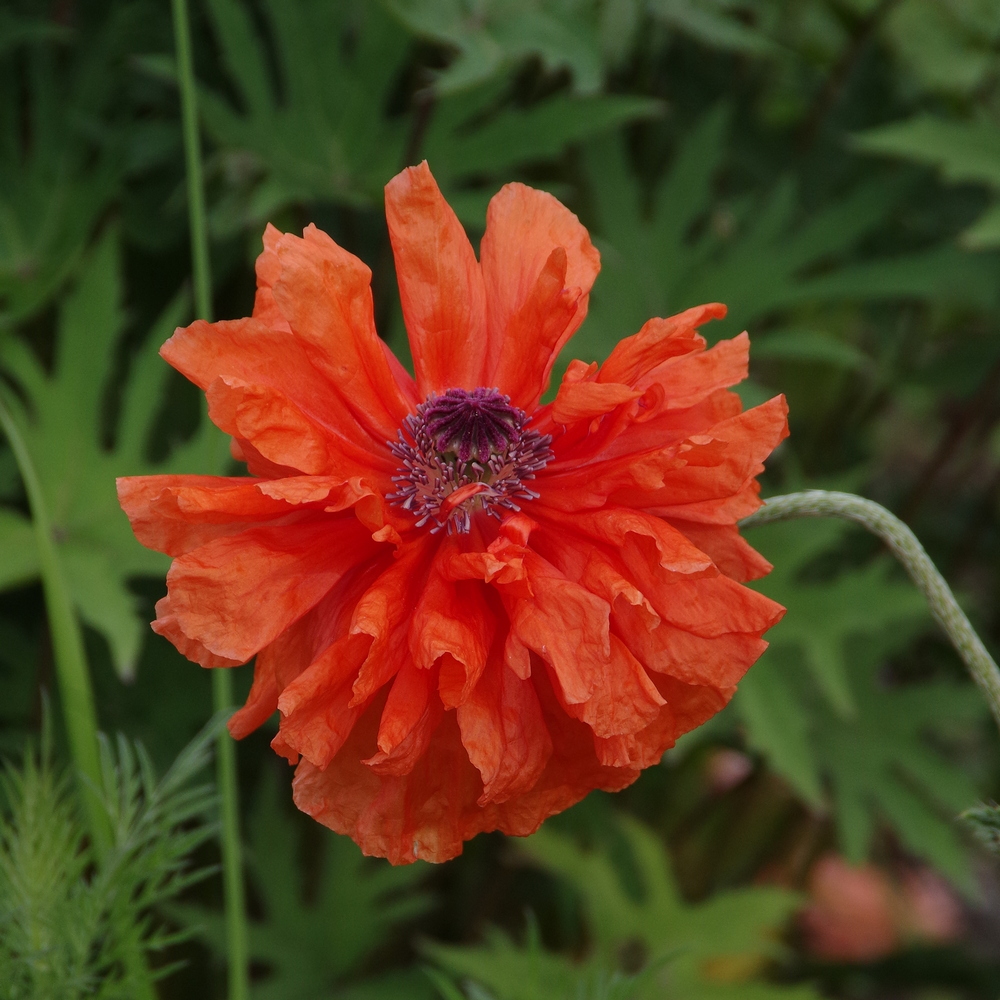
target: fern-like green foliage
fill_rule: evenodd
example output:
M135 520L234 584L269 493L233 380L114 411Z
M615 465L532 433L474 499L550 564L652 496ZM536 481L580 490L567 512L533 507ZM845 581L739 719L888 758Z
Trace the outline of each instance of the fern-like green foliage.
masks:
M566 880L580 898L594 950L583 966L542 950L533 937L523 949L499 934L478 948L428 945L428 954L446 973L488 990L496 1000L535 1000L603 996L689 1000L812 1000L817 996L810 987L773 985L762 978L770 964L784 956L778 935L800 901L796 894L777 888L750 888L721 893L700 904L687 904L679 894L665 847L654 832L633 818L620 817L622 833L642 879L639 898L629 892L615 863L607 853L583 850L568 838L545 828L524 842L520 849L535 863ZM648 966L644 974L628 979L615 972L624 949L643 951ZM471 999L478 995L470 988L466 993Z
M216 719L185 748L165 775L158 779L143 749L123 738L101 744L103 800L114 833L111 849L103 858L92 855L66 776L59 772L48 753L27 752L20 768L7 764L0 782L5 807L0 823L0 999L5 1000L74 1000L85 997L101 1000L125 1000L136 995L127 953L156 950L179 939L154 918L153 910L210 872L190 867L190 854L213 833L214 791L210 785L196 783L209 760L211 744L221 722Z
M167 558L138 546L118 505L115 490L115 476L174 472L221 472L227 459L226 439L205 419L196 435L157 464L148 458L149 437L170 370L156 352L187 312L186 296L180 295L163 312L132 362L129 380L123 390L114 444L110 449L102 445L104 401L114 370L118 343L125 324L117 236L110 230L91 251L76 285L61 307L53 370L47 371L24 341L12 336L0 344L0 367L17 382L25 397L23 405L9 392L6 403L15 411L42 485L74 601L82 618L107 638L118 673L127 678L134 669L145 628L126 580L135 575L162 575L168 563ZM20 585L37 577L38 564L32 527L13 507L0 507L0 590Z
M59 994L71 998L86 995L110 962L102 933L107 906L92 905L84 875L89 861L84 850L84 831L76 815L65 778L57 775L48 760L38 763L34 755L27 755L20 772L8 766L1 785L8 807L0 838L0 979L0 996L7 1000ZM101 946L98 956L90 954L95 941Z
M814 809L829 809L834 817L842 850L851 860L861 861L871 849L879 824L887 823L907 848L927 859L962 887L969 886L968 856L953 817L977 798L977 788L960 768L927 738L981 722L987 711L973 685L935 681L901 685L883 681L880 674L887 657L903 652L929 620L924 598L905 578L894 576L888 556L826 577L804 575L822 554L840 548L849 529L837 522L809 520L764 526L751 531L750 539L776 566L759 588L788 608L787 616L768 635L771 647L741 682L733 706L746 725L748 740Z
M588 319L572 344L573 355L601 359L620 338L636 331L649 316L667 315L706 301L723 301L731 310L726 320L705 331L712 337L732 335L765 319L779 317L807 302L843 303L913 298L989 305L998 288L993 266L945 245L893 257L856 257L856 248L887 221L902 192L880 181L869 181L803 216L794 182L785 177L767 194L748 196L725 206L717 203L714 180L726 157L730 110L721 105L707 115L680 142L669 169L646 200L628 163L624 143L607 142L593 145L586 154L603 260ZM813 332L806 344L811 359L844 362L843 345ZM802 338L794 335L775 347L773 355L801 356ZM852 367L859 361L851 351Z
M626 121L660 113L660 103L640 97L561 96L527 108L509 107L495 81L392 115L390 104L408 62L411 40L403 27L377 4L342 3L337 0L265 0L264 13L272 35L278 79L270 72L264 40L258 35L246 8L233 0L210 0L209 9L225 65L239 98L240 108L216 92L204 90L201 103L207 128L231 168L229 174L242 179L213 210L213 225L222 232L259 227L291 203L323 202L358 207L380 205L383 185L415 155L426 156L445 191L473 178L481 182L503 176L514 166L553 158L570 142L592 137ZM482 223L485 196L455 203L456 210L468 221Z
M364 858L355 844L345 837L327 834L316 857L310 861L308 886L303 882L299 851L301 829L288 814L274 777L262 782L249 823L248 869L264 915L250 926L250 954L253 961L267 968L270 974L252 984L252 1000L311 1000L331 996L361 1000L368 995L386 1000L418 1000L431 994L428 982L416 972L387 973L347 986L352 978L357 979L366 962L394 927L426 912L433 900L417 887L427 874L423 864L394 868L383 862ZM173 907L171 912L196 931L222 959L227 948L222 915L197 906Z

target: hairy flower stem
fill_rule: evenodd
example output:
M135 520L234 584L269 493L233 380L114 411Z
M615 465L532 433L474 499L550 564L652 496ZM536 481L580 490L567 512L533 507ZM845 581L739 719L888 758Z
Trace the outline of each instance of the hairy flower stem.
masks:
M957 602L950 588L912 531L905 523L879 504L853 494L819 490L808 490L767 499L763 508L741 522L741 528L801 517L836 517L856 522L883 540L927 599L933 616L947 634L985 697L1000 728L1000 670Z
M248 936L243 872L235 746L227 731L223 728L217 740L217 777L222 805L221 844L224 890L229 1000L247 1000L249 993ZM185 150L192 262L196 311L199 318L212 321L210 264L198 118L196 86L192 60L190 27L186 0L172 0L172 9ZM231 712L233 701L231 674L223 668L213 670L213 699L215 711Z

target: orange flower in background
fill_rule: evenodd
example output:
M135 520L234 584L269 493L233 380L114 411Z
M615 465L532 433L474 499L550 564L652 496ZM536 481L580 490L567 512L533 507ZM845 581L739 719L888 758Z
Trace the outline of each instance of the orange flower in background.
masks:
M927 867L908 865L894 879L884 870L872 864L855 865L835 854L825 854L813 865L808 881L810 903L799 916L807 948L817 957L831 961L868 962L878 960L911 943L944 944L959 938L963 928L963 914L959 899L944 879Z
M708 349L695 328L726 313L717 303L649 323L614 349L604 365L571 362L552 404L539 405L557 354L583 321L600 258L582 224L554 197L519 184L506 185L491 201L479 259L424 163L400 173L386 188L386 212L416 377L411 377L375 333L368 267L311 225L300 238L268 227L257 266L258 287L252 318L180 328L160 351L167 361L207 392L210 417L229 436L250 477L155 476L119 479L119 497L140 542L175 557L153 628L206 667L231 667L257 656L252 691L229 725L238 739L280 712L274 748L297 765L293 786L297 807L393 863L451 858L479 831L526 834L594 789L621 790L686 732L719 711L766 645L761 637L784 609L741 584L771 568L739 535L735 522L760 506L755 476L788 429L783 397L745 412L731 386L747 376L747 334Z

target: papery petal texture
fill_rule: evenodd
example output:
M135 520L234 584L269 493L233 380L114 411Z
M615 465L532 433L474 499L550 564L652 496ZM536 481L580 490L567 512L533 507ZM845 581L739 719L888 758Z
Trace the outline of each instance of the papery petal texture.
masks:
M746 412L731 387L747 376L747 334L708 347L697 328L726 314L716 303L650 322L615 347L603 364L570 362L550 404L541 404L557 357L584 319L600 260L582 223L550 194L507 184L491 201L479 257L425 164L403 170L386 188L386 213L415 375L409 375L376 334L368 267L312 225L299 237L268 227L257 267L257 294L250 318L180 328L161 350L164 358L206 392L210 418L227 434L250 475L136 477L119 480L119 497L140 542L174 557L153 627L189 658L212 669L256 661L249 699L229 723L239 739L279 714L273 748L296 767L292 796L299 808L393 863L447 860L480 831L526 834L594 789L617 790L630 784L682 735L720 710L766 645L763 635L783 615L782 607L743 585L771 568L741 537L736 523L759 506L757 478L767 457L787 434L787 409L781 396Z

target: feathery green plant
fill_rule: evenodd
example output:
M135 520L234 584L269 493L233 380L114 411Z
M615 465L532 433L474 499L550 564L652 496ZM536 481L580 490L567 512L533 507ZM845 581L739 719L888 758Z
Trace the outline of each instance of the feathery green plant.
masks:
M13 1000L96 998L100 1000L126 1000L136 995L129 952L136 944L150 954L180 940L156 915L156 908L211 872L191 867L189 855L213 833L214 792L210 784L198 783L209 761L212 740L222 721L216 718L181 753L163 777L158 779L142 747L123 738L101 744L101 765L104 787L101 800L113 834L108 852L96 859L68 783L45 745L40 754L29 749L20 768L7 763L0 784L5 806L0 822L0 999ZM168 966L157 971L161 977L171 971Z

